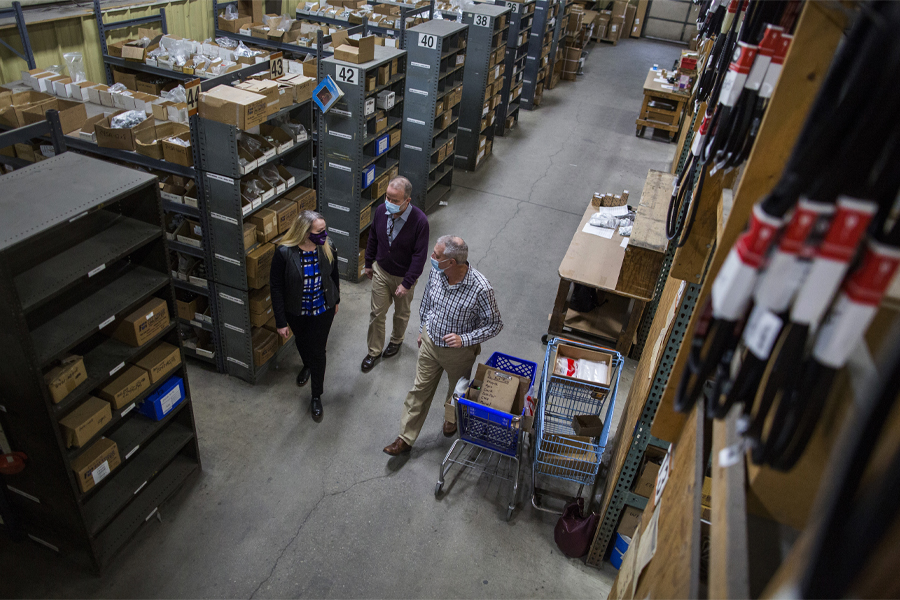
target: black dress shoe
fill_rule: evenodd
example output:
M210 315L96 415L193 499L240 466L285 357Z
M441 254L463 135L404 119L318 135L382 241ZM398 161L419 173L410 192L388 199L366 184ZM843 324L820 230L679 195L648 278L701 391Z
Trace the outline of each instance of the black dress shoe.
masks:
M387 358L394 356L398 353L400 349L402 344L396 344L390 341L386 348L383 352L382 357Z
M313 397L311 400L311 411L312 419L317 423L321 421L323 417L323 408L321 400L319 397Z
M373 357L367 355L362 362L361 366L361 370L365 373L371 371L374 367L376 363L377 357Z
M311 374L310 369L304 366L299 373L296 379L296 382L299 387L305 386L308 382Z

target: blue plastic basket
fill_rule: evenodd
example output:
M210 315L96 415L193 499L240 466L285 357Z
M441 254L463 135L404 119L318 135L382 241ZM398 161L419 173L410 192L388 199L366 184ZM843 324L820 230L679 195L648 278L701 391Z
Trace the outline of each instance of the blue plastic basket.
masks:
M515 416L460 397L457 401L457 417L460 439L466 442L512 457L517 457L520 428L514 421ZM537 368L537 364L504 354L495 352L484 365L529 379L533 387Z

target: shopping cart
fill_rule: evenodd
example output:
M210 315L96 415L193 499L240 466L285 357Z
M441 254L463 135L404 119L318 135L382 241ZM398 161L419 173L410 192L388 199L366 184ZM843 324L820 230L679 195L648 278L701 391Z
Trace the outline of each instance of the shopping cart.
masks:
M541 506L541 496L551 496L566 500L571 499L553 491L537 487L538 476L546 476L580 484L576 496L580 496L585 485L592 484L596 477L607 442L621 371L624 363L623 356L614 350L559 338L554 338L549 341L542 373L538 407L535 416L536 442L534 452L532 486L532 504L536 509L553 513L560 513ZM604 385L586 382L554 374L556 353L560 344L567 346L606 353L611 356L608 384ZM580 415L601 416L605 408L601 434L586 441L577 438L572 425L573 417Z
M515 417L462 397L464 393L454 393L459 437L454 442L440 466L439 477L435 489L435 497L440 494L446 476L453 464L480 471L490 476L512 482L512 493L506 517L509 521L516 504L519 476L520 453L523 435L521 421L528 408L523 408L523 415ZM537 368L536 363L495 352L485 364L490 367L530 379L533 387ZM500 468L505 461L507 468Z

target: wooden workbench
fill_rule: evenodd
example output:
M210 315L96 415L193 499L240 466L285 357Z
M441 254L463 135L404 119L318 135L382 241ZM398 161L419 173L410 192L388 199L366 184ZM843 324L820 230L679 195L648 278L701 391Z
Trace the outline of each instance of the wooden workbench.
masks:
M673 141L678 133L686 104L689 99L688 95L675 93L671 84L655 81L662 76L662 71L650 69L643 85L644 95L644 100L638 117L636 121L636 134L639 138L647 127L668 131L670 141ZM666 107L674 106L673 110Z
M646 303L651 300L666 249L665 219L674 176L667 173L650 170L636 210L635 224L630 238L623 238L616 231L610 239L584 232L584 228L598 209L589 204L559 268L560 282L546 337L575 334L592 342L597 338L614 342L616 350L624 354L629 352ZM598 290L606 302L589 313L579 313L568 308L568 299L573 282ZM627 239L627 247L623 248L622 243Z

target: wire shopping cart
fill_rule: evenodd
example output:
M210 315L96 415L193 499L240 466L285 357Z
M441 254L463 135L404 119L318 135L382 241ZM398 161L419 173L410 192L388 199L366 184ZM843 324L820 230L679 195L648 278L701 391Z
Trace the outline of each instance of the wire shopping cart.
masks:
M519 465L523 434L521 426L522 417L527 409L523 408L523 415L515 417L454 394L459 436L450 448L440 466L439 477L435 489L435 497L440 494L446 476L454 463L464 468L476 469L493 477L512 482L512 493L506 517L508 521L515 507L519 481ZM494 352L485 364L490 367L530 379L533 387L537 368L536 363ZM501 469L501 462L506 462L507 469Z
M555 492L537 487L538 476L547 476L580 484L576 496L580 496L585 485L592 484L599 470L601 459L606 446L613 413L618 385L624 361L623 357L616 351L601 347L559 338L554 338L549 341L542 373L538 405L535 417L536 442L534 452L532 486L532 505L540 511L560 513L541 506L541 496L551 496L567 500L571 499ZM560 345L607 353L610 357L609 384L592 383L554 374L557 351ZM601 416L605 408L601 434L588 440L576 436L572 423L576 415Z

